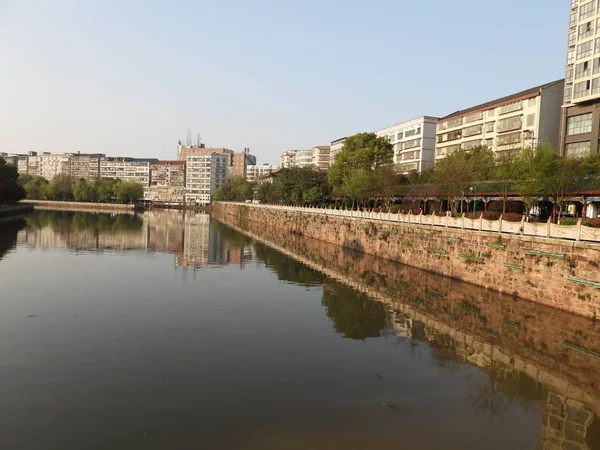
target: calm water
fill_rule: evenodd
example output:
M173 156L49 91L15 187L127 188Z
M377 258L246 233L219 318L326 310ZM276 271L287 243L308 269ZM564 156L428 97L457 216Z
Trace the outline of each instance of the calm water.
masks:
M263 243L251 239L201 214L151 213L137 216L39 211L23 220L0 223L0 449L83 449L367 449L374 448L423 449L600 449L599 397L600 339L594 322L479 291L363 256L340 253L340 265L333 261L336 251L314 243L289 242L289 252L302 252L303 263ZM332 269L343 275L344 282L332 278ZM315 269L321 263L329 276Z

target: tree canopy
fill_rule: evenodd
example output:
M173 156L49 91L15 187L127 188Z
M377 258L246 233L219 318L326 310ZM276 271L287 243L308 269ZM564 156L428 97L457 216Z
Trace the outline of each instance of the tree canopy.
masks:
M282 169L277 177L270 183L266 183L261 185L258 190L258 199L262 202L300 205L321 204L329 201L331 196L331 190L327 180L327 173L315 168L302 168L295 167L291 168Z
M0 157L0 205L9 204L13 204L25 198L25 192L22 186L18 182L19 176L18 171L16 166L7 163L5 159Z
M253 184L248 182L244 177L231 177L224 186L217 188L214 195L214 199L220 201L241 201L252 200L254 191Z

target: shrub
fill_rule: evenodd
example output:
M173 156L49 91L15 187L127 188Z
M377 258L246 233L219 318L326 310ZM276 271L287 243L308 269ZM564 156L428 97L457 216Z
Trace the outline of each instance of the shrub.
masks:
M483 212L483 219L490 220L499 220L501 215L501 213L499 212L489 211L485 211L487 212Z
M524 208L522 202L518 201L506 201L506 213L515 213L522 214ZM503 201L491 201L488 206L488 212L498 212L502 213L503 209Z
M578 220L579 219L569 218L565 218L560 221L560 225L568 226L572 226L577 224Z
M515 213L507 213L503 215L503 220L505 220L511 222L521 222L523 218L523 214Z
M587 219L582 219L582 225L584 226L596 228L600 228L600 218L585 218ZM570 226L577 225L578 221L578 219L572 218L562 218L560 224L566 226Z
M401 205L392 205L390 209L391 213L393 214L397 214L401 211L402 207Z

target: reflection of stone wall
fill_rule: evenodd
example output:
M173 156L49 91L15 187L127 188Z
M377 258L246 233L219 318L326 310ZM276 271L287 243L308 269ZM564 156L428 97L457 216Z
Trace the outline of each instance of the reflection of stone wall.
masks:
M543 414L542 416L541 443L540 448L547 450L590 450L588 443L588 431L595 418L593 413L587 409L586 405L579 402L567 399L561 395L551 392L549 392L546 400L542 407Z
M483 367L495 364L509 370L523 373L536 382L574 402L580 402L600 415L600 358L594 355L600 355L600 327L591 320L501 293L366 254L351 251L322 241L300 237L284 228L270 228L259 222L238 220L230 216L220 216L223 220L310 266L388 304L395 312L403 334L407 334L406 328L417 321L425 325L425 339L430 340L433 333L448 337L459 360Z
M465 281L589 317L600 317L600 290L585 282L600 282L598 271L600 264L600 245L520 236L500 236L496 233L463 231L456 229L448 229L335 217L330 217L290 211L274 210L234 204L217 203L213 205L215 217L234 221L237 225L258 223L262 229L278 229L343 246Z

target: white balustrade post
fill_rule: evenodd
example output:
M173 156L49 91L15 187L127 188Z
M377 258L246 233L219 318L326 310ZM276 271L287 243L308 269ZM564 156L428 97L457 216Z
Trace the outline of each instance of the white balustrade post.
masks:
M582 218L579 218L577 224L577 230L576 241L580 241L581 240L582 224Z
M521 223L520 234L523 235L525 234L525 215L524 215L521 221Z
M422 225L422 221L423 215L421 211L419 214L419 224Z
M449 226L449 221L450 215L448 214L446 214L446 228L450 227Z
M483 213L480 217L479 226L479 231L482 231L483 223Z
M552 226L553 226L551 217L549 217L547 223L547 237L550 238L552 233Z
M503 219L503 214L501 214L498 221L498 231L501 235L502 231Z

